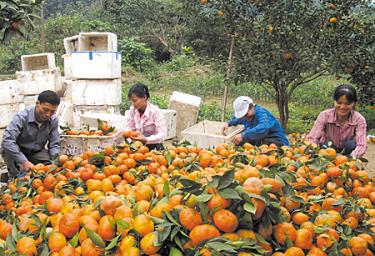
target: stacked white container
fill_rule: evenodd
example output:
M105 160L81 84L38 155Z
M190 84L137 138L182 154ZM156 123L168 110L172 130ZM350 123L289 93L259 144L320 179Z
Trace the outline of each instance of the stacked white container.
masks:
M22 71L17 71L16 76L19 86L20 95L23 97L22 103L20 106L21 108L28 107L35 104L37 98L39 94L43 91L47 90L51 90L59 93L62 89L62 81L60 69L55 65L55 58L53 53L39 53L41 54L25 55L21 56Z
M66 52L64 56L64 70L66 82L65 100L70 101L73 107L73 120L75 128L81 128L80 119L81 115L87 113L97 112L115 114L119 114L121 99L121 55L117 50L117 37L115 34L106 32L91 32L89 33L81 33L78 35L64 39L64 45Z

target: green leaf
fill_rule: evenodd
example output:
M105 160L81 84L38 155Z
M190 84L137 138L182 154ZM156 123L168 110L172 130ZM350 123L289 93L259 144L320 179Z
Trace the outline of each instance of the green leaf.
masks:
M6 244L9 249L13 251L17 250L16 249L16 245L14 241L9 234L8 236L7 234L6 240Z
M232 245L226 244L222 242L209 242L205 245L215 250L220 252L223 251L232 253L236 253L236 249L235 251Z
M198 196L197 195L196 200L199 202L206 202L210 200L213 196L212 194L202 194Z
M86 232L87 232L88 236L92 241L93 243L102 248L105 248L105 242L98 234L91 230L87 228L85 228Z
M178 249L174 247L172 247L170 251L169 256L183 256L183 253Z
M255 214L256 210L256 206L252 203L246 202L243 206L244 210L250 213Z
M170 185L168 180L167 183L166 181L163 187L163 189L164 195L168 197L169 199L170 193Z
M119 238L122 236L120 235L117 236L111 240L111 241L107 247L106 246L105 250L111 250L115 247L117 246Z
M241 200L242 199L239 194L235 189L229 188L227 188L221 191L219 191L219 194L226 199L237 199Z
M79 233L77 233L69 242L69 243L73 248L77 247L79 240Z
M49 253L49 249L47 245L48 244L44 244L42 248L42 250L39 255L40 256L48 256L50 252Z
M295 195L291 197L291 199L292 201L304 204L306 203L304 199L302 197L298 196L295 196Z
M228 187L229 186L234 182L234 172L235 171L231 170L224 173L224 174L219 180L218 190L221 190Z
M129 223L123 220L119 219L117 219L116 222L117 226L121 228L123 230L125 230L129 228L130 227Z
M168 165L172 165L171 164L173 160L173 158L169 151L168 152L166 155L166 157L168 164Z
M12 237L14 241L18 241L18 234L16 225L15 222L12 226L12 234L11 232L12 236Z

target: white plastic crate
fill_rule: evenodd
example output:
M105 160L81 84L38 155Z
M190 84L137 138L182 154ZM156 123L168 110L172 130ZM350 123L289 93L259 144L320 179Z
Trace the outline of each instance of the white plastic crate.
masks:
M52 69L56 69L54 53L41 53L40 54L26 55L22 55L21 58L22 71L32 71L39 70Z
M59 121L59 126L67 126L72 127L74 126L73 111L73 105L70 103L65 101L61 101L59 106L56 112L56 115Z
M71 54L73 52L78 51L78 41L79 35L75 35L77 36L67 37L69 38L64 38L64 47L67 54Z
M5 128L11 121L15 115L20 109L20 108L19 104L8 104L6 105L0 105L0 128Z
M180 136L181 131L185 130L186 128L190 127L195 124L196 124L199 112L201 102L201 98L196 96L183 93L174 91L170 99L168 108L177 111L176 134L178 136Z
M103 150L105 147L118 145L124 142L121 131L117 131L111 136L83 136L63 135L59 136L61 137L60 146L62 154L73 155L79 155L87 151L91 151L96 152Z
M81 129L82 128L87 127L97 129L98 127L98 119L105 121L111 126L115 127L118 130L125 130L126 128L126 117L122 115L118 114L100 113L96 113L92 112L94 113L88 113L81 115L80 120Z
M81 128L81 122L80 124L81 116L81 115L89 113L99 113L120 114L120 109L119 105L110 105L90 106L81 106L73 105L73 123L75 128Z
M182 131L181 136L182 139L186 140L195 145L202 148L213 148L223 143L230 143L230 139L235 135L239 133L245 129L242 125L229 127L228 130L227 136L221 135L221 129L225 123L223 122L218 122L205 120L189 128Z
M16 72L16 76L18 81L20 85L20 94L25 95L35 95L39 94L43 91L47 90L51 90L57 92L62 89L62 83L61 74L59 68L47 70L27 71L20 71Z
M79 34L78 41L78 51L112 51L116 52L117 50L117 35L113 33L105 32L82 32Z
M121 96L122 91L121 88L121 79L114 79L112 80L66 80L65 98L72 102L73 105L119 105L122 99Z
M162 112L166 122L167 130L166 140L171 139L176 137L176 130L177 118L177 114L175 110L165 109L161 109ZM128 109L125 113L125 117L129 114L129 110Z
M84 51L79 52L73 52L69 55L64 55L64 74L67 79L115 79L121 77L121 53L117 52L102 52Z
M0 81L0 104L14 104L19 103L21 102L23 97L20 94L20 86L18 81L16 80L6 80L4 81Z

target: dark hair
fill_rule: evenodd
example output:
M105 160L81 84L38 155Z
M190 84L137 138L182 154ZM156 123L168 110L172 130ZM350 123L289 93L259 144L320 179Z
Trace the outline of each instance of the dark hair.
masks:
M151 97L150 96L149 91L147 86L141 83L136 83L129 89L128 94L128 96L129 100L134 93L136 96L141 98L146 97L147 99Z
M341 96L345 96L348 102L351 103L356 103L357 101L357 95L356 90L352 85L348 84L341 84L335 89L333 97L336 102L338 101Z
M60 104L60 97L54 92L50 90L47 90L40 93L37 100L41 103L45 103L46 102L56 106Z

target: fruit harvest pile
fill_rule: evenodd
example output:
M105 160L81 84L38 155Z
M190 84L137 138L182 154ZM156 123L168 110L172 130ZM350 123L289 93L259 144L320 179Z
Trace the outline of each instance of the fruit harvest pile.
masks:
M273 255L277 256L322 255L374 255L375 223L375 192L373 180L369 178L364 161L343 156L331 148L325 149L315 148L301 141L295 141L291 147L278 148L274 145L255 147L249 144L239 147L221 145L211 150L203 150L190 145L174 145L163 151L150 151L140 143L127 144L107 148L102 152L87 152L79 156L60 155L54 164L47 166L39 163L27 176L11 181L0 190L0 255L32 255L73 256L116 255L120 256L141 255L205 255Z

